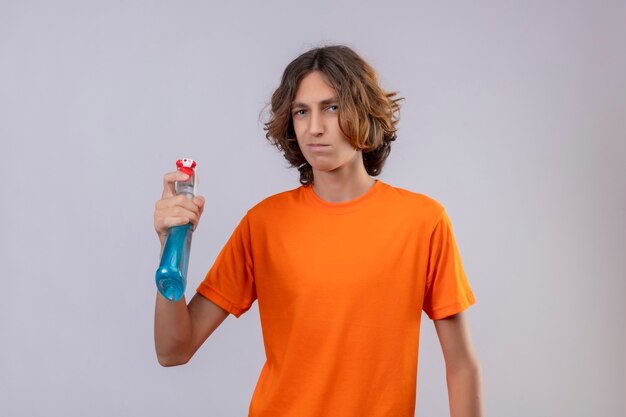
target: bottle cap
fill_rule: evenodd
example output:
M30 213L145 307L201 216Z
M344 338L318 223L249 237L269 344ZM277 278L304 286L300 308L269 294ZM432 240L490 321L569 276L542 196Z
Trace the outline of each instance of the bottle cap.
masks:
M184 158L176 161L177 169L182 172L186 174L191 178L194 174L194 169L196 166L196 162L192 159L188 158Z

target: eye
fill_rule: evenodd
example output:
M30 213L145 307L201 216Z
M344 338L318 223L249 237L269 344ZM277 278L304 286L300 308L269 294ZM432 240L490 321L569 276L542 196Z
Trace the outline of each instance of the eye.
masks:
M331 105L327 107L327 109L333 112L339 111L338 110L338 105Z
M301 116L305 114L306 112L306 110L302 109L297 109L299 110L295 110L293 113L294 116Z

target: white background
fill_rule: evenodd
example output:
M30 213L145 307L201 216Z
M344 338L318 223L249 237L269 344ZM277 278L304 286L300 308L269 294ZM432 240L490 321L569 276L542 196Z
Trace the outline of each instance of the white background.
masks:
M199 190L208 200L202 221L194 236L187 298L191 296L244 212L264 197L298 186L297 173L265 139L260 115L288 62L310 47L339 42L351 46L378 70L383 86L404 96L399 133L381 180L431 196L447 207L477 304L468 310L473 338L483 369L486 412L490 416L614 416L626 414L626 333L625 329L626 251L626 7L624 1L317 1L313 2L105 1L0 1L0 174L3 182L0 243L2 298L0 305L0 413L4 416L245 416L264 358L257 304L239 320L229 317L185 367L161 368L156 361L153 344L154 275L159 259L159 244L153 228L153 206L161 194L163 173L173 170L176 158L191 157L198 161ZM444 364L431 321L423 318L416 416L447 416Z

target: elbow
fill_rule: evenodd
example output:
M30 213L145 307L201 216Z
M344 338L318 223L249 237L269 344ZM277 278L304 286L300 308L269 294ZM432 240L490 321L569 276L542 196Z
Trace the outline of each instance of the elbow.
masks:
M157 338L155 340L155 351L158 363L164 367L171 367L187 364L193 355L188 345L180 340L168 340L164 341Z
M158 357L158 363L163 367L171 367L178 366L186 364L189 360L180 360L176 358L162 357Z
M183 365L189 362L191 357L187 355L183 356L184 355L168 355L157 352L157 359L159 364L163 367L171 367Z

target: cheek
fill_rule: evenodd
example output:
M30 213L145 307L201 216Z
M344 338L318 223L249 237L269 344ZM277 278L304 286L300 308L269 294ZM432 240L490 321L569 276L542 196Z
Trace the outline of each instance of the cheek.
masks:
M344 154L348 154L352 155L357 152L358 152L358 150L352 146L347 138L344 137L341 143L341 152Z
M292 126L293 126L293 130L296 136L296 138L300 143L302 136L303 138L304 129L302 125L302 123L293 123Z

